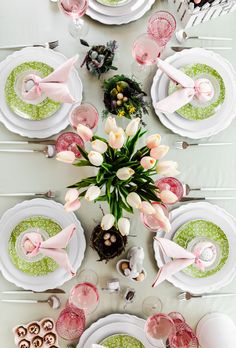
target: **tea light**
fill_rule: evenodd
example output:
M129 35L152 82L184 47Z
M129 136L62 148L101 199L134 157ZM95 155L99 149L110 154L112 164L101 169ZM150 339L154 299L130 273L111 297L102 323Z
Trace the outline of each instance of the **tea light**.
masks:
M120 284L118 279L116 278L112 279L110 279L107 281L106 288L102 288L102 290L104 290L110 292L110 293L117 292L120 290Z

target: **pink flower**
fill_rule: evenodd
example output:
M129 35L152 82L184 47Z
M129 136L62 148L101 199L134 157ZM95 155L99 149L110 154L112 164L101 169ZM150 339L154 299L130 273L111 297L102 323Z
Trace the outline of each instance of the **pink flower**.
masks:
M93 136L93 133L91 129L81 124L78 124L77 128L77 132L80 137L81 137L84 142L86 142L90 141Z
M155 213L155 210L152 204L146 201L142 201L140 209L140 211L144 213L145 214L150 215Z
M177 162L171 161L164 161L159 163L158 163L156 167L157 174L159 174L165 176L174 176L179 174L179 171L177 169L178 165Z
M164 204L173 204L177 202L178 200L178 198L172 191L168 190L164 190L158 194L159 197Z
M123 147L125 141L125 137L124 130L122 128L118 128L116 132L112 131L109 133L109 145L114 149L119 149Z
M161 135L159 134L156 134L149 136L146 141L146 146L150 149L154 148L159 146L161 141Z
M171 230L171 225L169 220L164 213L163 210L159 204L155 204L154 207L155 211L154 215L157 220L158 220L160 228L167 233L169 233Z
M69 164L73 164L75 160L76 157L74 152L70 151L61 151L63 152L59 152L56 156L56 159L59 161Z
M65 200L66 202L64 206L64 207L67 212L71 212L79 209L81 205L81 202L79 200L79 193L77 189L73 188L68 190L65 196Z
M156 160L153 158L149 156L145 156L141 159L140 163L143 168L147 170L151 169L152 168L153 168L156 163Z
M154 159L159 160L161 159L167 154L169 150L169 146L163 145L161 145L157 147L151 149L150 153L151 157L156 158Z

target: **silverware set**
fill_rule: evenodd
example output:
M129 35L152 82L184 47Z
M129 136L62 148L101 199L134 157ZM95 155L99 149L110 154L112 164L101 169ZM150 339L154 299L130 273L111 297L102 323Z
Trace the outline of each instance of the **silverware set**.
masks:
M50 190L46 192L38 192L34 193L28 192L23 193L25 192L11 193L0 193L0 197L38 197L51 199L56 197L56 192Z
M54 158L56 155L56 149L54 145L48 145L43 149L42 150L36 149L0 149L0 153L42 153L47 158Z
M208 298L214 298L227 297L236 296L236 293L222 293L204 294L196 295L189 292L181 292L177 297L179 301L188 301L192 299L203 298L203 299Z
M19 49L29 47L42 47L48 49L54 49L59 46L59 42L57 39L56 41L52 41L44 43L36 44L22 44L16 45L0 46L1 51L2 50L6 50Z
M185 150L191 147L203 147L220 146L227 146L232 145L234 144L230 142L226 142L210 143L189 143L185 141L180 141L175 143L175 147L176 149Z

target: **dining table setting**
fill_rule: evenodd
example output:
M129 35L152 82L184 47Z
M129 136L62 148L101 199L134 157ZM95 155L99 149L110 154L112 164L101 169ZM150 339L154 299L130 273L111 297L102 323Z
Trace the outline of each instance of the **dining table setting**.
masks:
M234 348L236 332L236 106L236 0L24 0L12 2L1 0L0 24L0 253L0 336L4 348Z

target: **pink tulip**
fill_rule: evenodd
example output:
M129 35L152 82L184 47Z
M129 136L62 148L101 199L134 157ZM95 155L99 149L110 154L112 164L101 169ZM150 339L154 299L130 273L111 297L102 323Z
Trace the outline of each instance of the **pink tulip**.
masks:
M178 198L172 191L168 190L164 190L158 194L159 197L164 204L173 204L177 202L178 200Z
M77 189L73 188L68 190L65 196L65 200L66 202L64 206L64 207L67 212L71 212L79 209L81 205L81 201L80 203L78 196L79 198L79 193Z
M148 170L152 168L153 168L156 163L156 160L153 158L149 156L146 156L142 158L140 162L141 166L145 169Z
M179 174L179 171L177 169L178 165L177 162L171 161L164 161L159 163L158 163L156 167L157 174L159 174L165 176L174 176Z
M112 132L116 132L118 128L116 122L115 118L114 118L110 116L106 119L104 130L105 128L105 133L108 134L112 131Z
M79 200L75 200L75 201L71 203L69 202L65 203L64 207L67 212L71 212L75 211L79 209L81 205L81 202Z
M81 124L78 124L77 128L77 132L80 137L81 137L84 142L86 142L90 141L93 136L93 133L91 129Z
M165 215L163 211L163 210L160 205L156 204L154 207L155 211L154 217L158 220L160 228L164 230L167 234L168 233L171 231L171 225L169 220Z
M152 204L146 201L142 201L140 209L141 212L148 215L155 214L155 210Z
M161 145L157 147L151 149L150 154L150 156L156 159L156 160L160 160L161 159L167 154L169 150L169 146L163 145Z
M156 134L149 136L146 141L146 146L150 149L154 148L159 146L161 141L161 135L159 134Z
M119 149L123 147L125 140L125 136L124 132L122 128L118 128L116 132L111 131L109 134L109 145L114 149Z
M69 164L73 164L76 158L75 154L73 153L75 152L69 151L61 151L63 152L59 152L56 156L56 159L59 161Z

